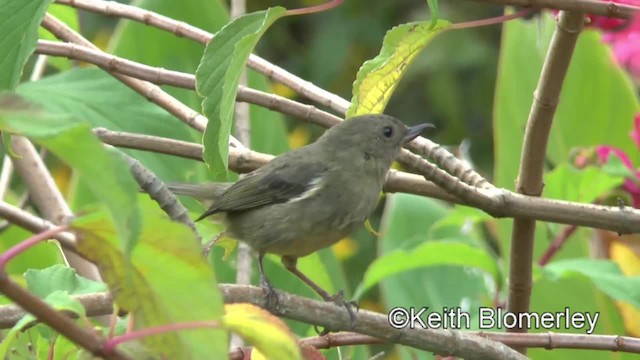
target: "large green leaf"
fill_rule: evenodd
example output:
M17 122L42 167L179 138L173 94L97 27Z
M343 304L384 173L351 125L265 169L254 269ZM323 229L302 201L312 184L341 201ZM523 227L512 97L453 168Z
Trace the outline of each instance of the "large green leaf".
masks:
M587 312L594 316L596 312L599 314L594 333L599 334L625 334L624 323L619 311L612 300L596 287L588 277L575 273L568 272L560 277L545 269L540 277L534 284L532 294L530 311L540 314L549 312L554 313L559 312L564 313L567 308L572 312ZM531 349L528 354L533 359L543 359L556 360L575 358L578 354L575 349L555 349L551 351L544 349ZM612 359L619 360L636 359L638 355L621 352L606 352L595 350L579 350L579 358L589 360ZM559 322L559 328L550 331L586 335L586 329L580 329L572 327L565 328L565 322ZM547 329L531 329L531 332L547 332Z
M27 60L34 50L36 46L38 35L38 28L49 5L54 0L24 0L20 1L6 0L0 0L0 43L3 49L0 53L0 90L14 89L17 85L21 77L23 68Z
M108 129L153 135L183 140L192 140L193 136L187 126L162 109L153 104L100 69L90 68L88 69L75 69L54 75L35 82L21 84L16 90L18 94L43 107L49 112L56 114L69 115L87 122L96 127L104 127ZM132 150L128 152L165 181L184 181L195 172L197 163L170 156Z
M35 111L17 96L5 95L0 101L8 106L0 113L0 130L23 135L40 144L64 161L78 173L81 180L97 199L107 206L118 230L124 249L130 250L134 246L139 230L139 215L136 196L138 186L133 180L127 165L119 155L105 149L102 144L93 134L88 124L74 121L67 117L59 115L49 115Z
M141 194L142 229L139 242L129 257L118 248L118 240L108 218L100 211L75 221L73 226L80 233L79 250L97 264L114 297L118 306L132 313L137 329L179 322L220 320L223 313L222 297L216 285L216 278L202 255L201 247L190 227L170 221L152 201ZM168 333L146 338L142 341L158 355L173 359L190 359L223 358L227 355L227 333L220 329L200 329Z
M611 51L601 40L601 34L592 30L588 30L580 35L564 84L550 136L547 156L552 163L565 163L572 148L608 144L614 145L628 153L635 164L640 157L628 134L632 127L634 114L640 109L632 84L626 75L612 59ZM533 95L555 23L549 14L542 13L540 22L517 20L504 23L494 109L495 181L496 186L514 189L526 123L533 99ZM512 220L500 220L500 238L504 253L509 253L511 237ZM562 249L563 254L574 257L585 256L588 251L586 243L575 240ZM537 226L535 248L536 258L546 249L550 240L545 238L544 226Z
M449 26L449 22L439 19L436 23L424 22L409 23L400 25L388 31L384 38L382 47L378 56L365 62L359 70L353 86L353 95L350 106L346 113L346 117L370 113L382 113L394 90L409 66L415 58L434 37Z
M640 276L628 277L623 274L618 266L613 262L607 260L585 259L572 259L553 262L543 268L543 272L554 277L574 277L577 275L586 277L601 291L616 300L624 301L631 304L640 310Z
M204 152L203 156L205 161L211 169L215 179L226 179L228 162L228 144L233 118L233 112L238 84L246 62L258 41L271 24L286 13L286 9L279 7L274 7L266 10L240 16L224 27L218 32L213 40L209 42L196 72L196 87L199 94L204 97L202 105L204 114L209 120L203 138Z
M29 291L42 298L44 298L50 294L57 291L64 291L71 295L76 295L100 292L107 290L104 283L93 281L80 276L76 273L75 269L62 265L55 265L46 269L38 270L30 269L25 274L25 278Z
M431 241L422 244L410 251L400 250L383 255L374 261L367 270L362 283L356 292L355 298L359 298L362 293L382 280L395 275L412 270L417 270L422 268L438 266L463 266L476 268L485 272L491 276L496 284L500 284L500 273L495 259L484 250L456 241Z

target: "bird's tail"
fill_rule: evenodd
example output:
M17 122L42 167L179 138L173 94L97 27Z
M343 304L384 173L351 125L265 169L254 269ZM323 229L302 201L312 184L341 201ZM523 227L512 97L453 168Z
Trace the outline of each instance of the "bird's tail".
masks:
M180 183L167 183L167 187L176 195L184 195L192 197L200 201L206 202L210 202L215 199L232 185L232 183L204 183L200 184Z

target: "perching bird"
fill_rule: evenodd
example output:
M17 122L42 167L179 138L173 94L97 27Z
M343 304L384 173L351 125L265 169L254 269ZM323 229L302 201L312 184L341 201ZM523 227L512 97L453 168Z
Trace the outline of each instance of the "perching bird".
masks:
M415 138L427 128L434 128L433 124L422 124L408 128L400 121L388 115L364 115L349 119L327 130L316 142L280 155L262 167L248 174L235 183L185 184L169 184L169 188L176 194L192 196L199 199L213 199L213 205L196 220L218 213L223 213L228 235L246 243L257 252L261 284L269 296L275 293L264 273L262 262L265 252L280 255L284 266L312 288L326 301L342 301L331 296L296 268L297 259L334 244L362 225L375 208L387 173L403 144Z

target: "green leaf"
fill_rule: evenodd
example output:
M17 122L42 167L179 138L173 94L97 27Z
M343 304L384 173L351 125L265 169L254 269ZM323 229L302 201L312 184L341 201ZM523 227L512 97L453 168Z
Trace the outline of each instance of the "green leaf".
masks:
M564 276L560 278L550 275L544 269L554 263L542 267L543 276L535 282L532 291L530 312L539 314L546 313L564 312L567 308L572 312L587 312L595 316L595 313L599 313L595 331L596 334L625 334L625 328L620 312L611 298L602 293L586 276ZM558 360L570 359L576 356L576 349L555 349L551 351L541 348L539 349L530 349L528 356L533 359ZM621 352L606 354L597 350L580 350L579 358L587 360L613 359L620 360L632 360L637 358L637 354L625 354ZM570 333L582 335L586 335L586 329L581 329L571 326L567 327L561 320L558 330L553 328L552 332ZM531 332L548 333L548 329L530 329Z
M103 283L93 281L80 276L76 273L75 269L67 267L63 265L55 265L48 268L40 270L29 269L24 275L29 291L42 298L46 297L50 294L57 291L64 291L72 295L78 295L106 291L108 287Z
M346 113L346 117L370 113L382 113L395 88L405 73L407 68L415 58L435 36L448 28L451 23L439 19L434 27L425 22L418 22L399 25L388 31L384 38L382 47L378 56L365 62L359 70L353 86L353 95L350 106Z
M47 295L44 301L58 311L66 311L80 316L84 316L86 315L84 307L79 302L79 301L71 297L67 292L61 291L55 291ZM18 335L25 329L33 324L36 319L32 314L26 314L13 326L0 343L0 358L4 359L14 357L7 357L17 339ZM38 325L42 330L46 327L43 325ZM35 329L32 329L35 334Z
M116 304L121 308L131 312L135 319L135 328L139 329L180 322L220 320L223 313L222 298L213 272L203 257L201 247L191 229L184 225L170 221L154 202L141 194L139 198L142 212L142 229L139 241L129 257L120 249L114 227L104 212L100 211L76 220L73 226L79 234L78 250L96 264L113 294ZM227 353L227 333L221 329L200 329L196 330L173 332L145 338L141 341L157 355L170 359L186 358L193 359L224 358Z
M583 169L577 169L565 163L558 166L552 171L546 174L544 180L545 186L544 195L549 198L588 203L592 203L599 197L622 184L624 180L622 177L609 175L597 167L590 166Z
M611 176L624 177L632 179L636 177L634 173L624 164L620 158L612 154L608 158L606 163L602 167L602 171L607 174Z
M201 61L196 71L196 87L198 92L204 99L202 105L204 114L209 120L203 139L204 151L203 158L213 173L214 179L221 180L227 178L228 154L228 143L233 117L233 112L238 83L247 59L260 38L272 23L285 14L286 9L279 7L274 7L267 10L245 15L237 18L220 30L212 41L208 43Z
M15 88L19 82L24 67L29 57L35 49L38 36L38 28L49 5L54 0L24 0L20 1L8 0L0 0L0 44L2 44L2 50L0 53L0 90L11 90Z
M500 284L500 273L495 259L484 250L470 246L464 243L449 241L432 241L423 244L410 251L400 250L386 254L375 260L367 270L362 283L356 291L355 297L359 298L364 292L384 279L408 271L427 267L447 265L470 267L484 271L492 277L496 284Z
M87 68L85 69L75 69L44 78L36 82L23 83L15 90L19 95L42 107L50 114L69 115L87 122L94 126L107 128L111 130L146 134L188 141L195 140L195 131L191 131L186 125L164 110L153 104L100 69ZM198 163L170 156L143 151L125 149L124 151L137 159L165 181L187 181L189 174L194 172Z
M552 262L543 268L545 274L558 278L569 277L578 275L586 277L601 291L614 299L624 301L630 303L640 310L640 276L628 277L621 272L617 264L611 261L606 260L588 259L571 259Z
M40 144L71 166L78 175L81 181L108 207L115 222L124 247L128 252L133 247L139 230L139 218L136 195L138 187L132 178L127 165L121 157L112 151L106 151L102 144L93 134L88 124L76 122L67 117L61 116L51 116L34 110L33 106L14 95L5 95L0 98L0 103L12 107L3 109L0 113L0 129L23 135Z

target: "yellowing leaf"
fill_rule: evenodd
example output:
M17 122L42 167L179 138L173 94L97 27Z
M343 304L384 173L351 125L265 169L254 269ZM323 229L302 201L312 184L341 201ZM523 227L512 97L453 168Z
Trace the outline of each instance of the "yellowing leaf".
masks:
M267 311L261 308L251 304L242 303L225 305L225 313L223 317L223 324L227 329L236 333L253 344L255 348L253 354L255 357L256 349L268 359L297 360L302 359L296 339L284 322Z
M434 27L430 22L418 22L399 25L388 31L384 38L382 48L379 55L363 64L359 70L353 86L353 95L350 107L345 116L350 117L356 115L372 113L382 113L395 88L406 71L407 66L414 60L416 56L435 36L448 28L450 23L443 20L438 20Z
M640 256L633 251L628 245L620 241L612 241L610 249L610 258L617 263L624 274L628 276L632 276L640 274ZM640 336L640 310L633 306L625 302L618 301L616 302L619 309L624 320L625 327L631 336ZM623 237L636 237L633 235ZM636 241L639 239L635 238L631 239Z

